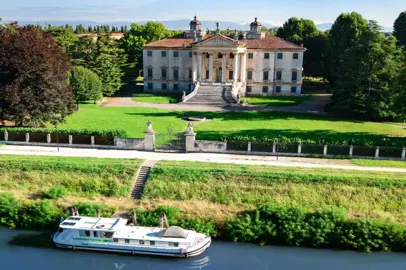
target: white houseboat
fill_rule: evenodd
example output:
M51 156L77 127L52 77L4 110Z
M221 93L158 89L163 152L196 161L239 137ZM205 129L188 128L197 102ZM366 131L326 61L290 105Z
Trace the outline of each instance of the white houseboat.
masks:
M62 222L59 226L59 230L53 235L53 241L57 247L61 248L113 252L134 254L153 255L180 257L186 258L200 255L211 245L211 238L203 234L173 226L167 228L147 227L143 227L131 225L127 225L127 219L117 218L84 217L80 216L71 216Z

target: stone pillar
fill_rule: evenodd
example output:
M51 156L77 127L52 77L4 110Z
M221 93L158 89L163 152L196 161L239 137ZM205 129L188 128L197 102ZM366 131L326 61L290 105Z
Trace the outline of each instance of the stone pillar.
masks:
M379 158L379 153L380 149L378 145L376 148L375 154L375 158Z
M189 122L188 126L188 130L185 134L185 148L186 152L194 152L195 150L195 148L194 143L195 145L195 140L196 134L193 129L193 125Z
M202 53L198 53L198 59L197 74L197 79L200 83L202 79Z
M276 143L274 140L273 144L272 153L276 153Z
M353 145L350 145L349 154L350 157L354 156L353 155Z
M240 78L241 82L246 82L247 73L246 72L247 55L248 54L245 53L241 54L241 73Z
M298 154L301 154L302 150L302 145L300 142L298 145Z
M213 82L213 53L209 53L209 82Z
M247 151L250 152L251 152L251 142L248 142L248 147Z
M29 143L30 139L30 137L29 133L25 133L25 139L26 143Z
M197 78L197 59L196 59L197 57L195 53L193 51L192 58L192 78L193 82L196 82Z
M238 61L239 55L240 54L236 53L234 55L234 63L233 67L234 75L233 80L234 82L238 82L238 68L239 70Z
M91 145L95 145L95 137L93 136L91 136Z
M406 148L405 146L402 150L401 159L404 160L405 160L406 156Z
M51 142L51 134L47 134L47 143L50 144Z
M8 141L8 133L6 129L4 132L4 140L7 141Z
M147 123L147 130L148 131L144 132L144 150L149 151L154 151L155 149L155 131L154 131L152 126L152 122L149 120Z
M326 145L324 145L323 151L323 155L326 156L327 154L328 146Z
M226 75L227 74L226 71L227 58L227 54L223 53L222 56L222 83L226 83L227 78Z
M71 135L68 136L69 144L72 145L73 143L73 136Z

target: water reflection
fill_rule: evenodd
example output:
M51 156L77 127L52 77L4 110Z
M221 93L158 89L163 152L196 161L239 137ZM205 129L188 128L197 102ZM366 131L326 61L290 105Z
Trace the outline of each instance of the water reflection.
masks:
M196 270L203 269L210 264L210 259L208 255L203 257L191 258L185 260L183 259L177 260L169 259L149 258L151 262L147 263L143 260L139 263L134 262L114 262L114 269L120 270L133 269L139 269L139 266L142 266L142 269L159 270L165 269L166 270L187 270L192 269Z

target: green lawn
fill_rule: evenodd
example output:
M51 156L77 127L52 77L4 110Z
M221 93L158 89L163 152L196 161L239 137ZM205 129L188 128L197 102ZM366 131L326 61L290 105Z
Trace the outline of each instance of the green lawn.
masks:
M283 206L305 207L309 211L334 206L345 207L351 214L359 216L376 217L406 223L406 177L405 173L379 172L349 171L333 169L292 168L288 170L282 167L205 163L161 161L153 170L145 188L143 199L149 201L158 199L192 201L199 201L203 204L206 202L236 207L242 210L249 209L259 205L271 203Z
M242 101L252 105L269 106L292 106L297 105L307 100L309 100L313 98L310 96L270 96L264 97L258 96L260 97L246 97L242 98Z
M258 112L236 113L210 112L181 112L155 109L151 108L121 107L100 107L96 105L84 104L78 112L68 118L65 124L60 127L75 129L85 128L90 129L125 129L130 137L137 138L143 137L143 133L146 129L146 124L148 120L152 121L155 131L159 133L157 143L167 141L168 128L173 133L186 131L187 122L182 120L183 116L204 116L214 120L200 123L195 129L197 133L197 139L212 140L218 140L224 135L229 135L263 137L276 135L289 136L299 136L304 138L315 139L326 137L333 137L338 139L349 140L353 138L364 138L370 135L376 134L394 136L406 136L406 130L399 127L367 122L344 120L315 115L278 112Z
M385 167L404 168L406 168L406 161L400 161L384 160L380 160L360 159L351 159L350 162L356 165L363 166Z
M172 95L156 94L140 93L136 93L138 94L134 94L133 99L134 101L141 102L154 103L167 104L172 103L176 103L180 102L181 96L182 95Z

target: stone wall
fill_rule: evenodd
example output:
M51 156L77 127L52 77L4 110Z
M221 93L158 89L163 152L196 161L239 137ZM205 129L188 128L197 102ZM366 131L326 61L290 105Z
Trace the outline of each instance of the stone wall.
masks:
M125 138L115 138L114 143L116 147L124 149L143 150L145 149L145 139L141 139Z
M225 152L227 143L225 142L216 141L212 141L196 140L194 144L194 151L197 152L205 152L218 153Z

